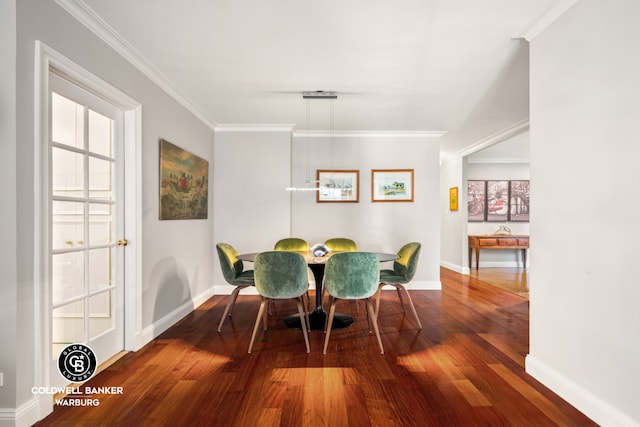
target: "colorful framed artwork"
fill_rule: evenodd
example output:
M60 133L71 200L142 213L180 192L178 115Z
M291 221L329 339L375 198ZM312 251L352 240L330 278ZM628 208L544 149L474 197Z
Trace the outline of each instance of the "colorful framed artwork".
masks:
M206 219L208 214L208 180L209 162L165 140L160 139L160 220L199 219Z
M318 190L316 200L318 203L325 202L346 202L359 203L359 170L317 170L316 178Z
M509 201L510 205L509 210L509 221L518 222L528 222L529 220L530 180L514 180L509 182Z
M486 194L486 181L482 180L469 180L468 183L467 197L468 209L468 222L480 222L485 221L485 216L486 208L485 210Z
M495 180L488 180L486 188L486 221L491 222L505 222L508 220L509 206L509 181Z
M396 170L372 170L372 202L414 202L414 169L398 169Z
M457 211L458 209L458 187L453 187L449 189L449 207L450 211Z

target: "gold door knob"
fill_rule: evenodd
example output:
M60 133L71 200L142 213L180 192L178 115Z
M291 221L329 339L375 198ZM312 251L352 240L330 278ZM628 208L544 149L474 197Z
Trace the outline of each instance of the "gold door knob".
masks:
M118 240L117 243L118 246L126 246L128 245L128 241L125 239L120 239L122 240Z

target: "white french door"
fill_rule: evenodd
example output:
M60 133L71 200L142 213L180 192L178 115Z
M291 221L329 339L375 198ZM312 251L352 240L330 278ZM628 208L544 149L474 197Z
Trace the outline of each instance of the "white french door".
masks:
M51 72L49 82L49 205L50 248L49 257L51 362L50 377L52 385L63 383L63 379L58 373L56 361L62 349L72 343L82 343L93 348L99 364L124 349L124 241L124 186L123 111Z

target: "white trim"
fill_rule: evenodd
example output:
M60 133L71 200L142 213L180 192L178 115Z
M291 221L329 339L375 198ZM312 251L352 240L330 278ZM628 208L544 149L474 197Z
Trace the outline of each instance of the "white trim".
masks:
M455 153L454 156L461 157L465 157L476 152L501 142L529 130L529 118L527 117L505 128L474 143Z
M412 281L404 286L409 290L417 291L420 290L441 290L442 286L441 281ZM382 287L385 289L393 290L393 287Z
M530 160L527 158L469 158L467 161L468 164L529 164Z
M38 403L36 397L33 397L18 408L0 408L0 427L28 427L33 425L40 419L38 416Z
M465 274L469 274L469 268L460 266L443 260L440 261L440 266L447 269L461 274ZM465 273L465 269L466 269L466 273Z
M579 0L562 0L548 10L541 16L537 19L523 28L511 37L513 39L523 39L529 42L531 41L541 33L575 4Z
M214 289L211 287L206 290L197 296L186 302L151 325L147 327L136 336L137 347L140 348L147 344L192 312L214 295Z
M390 138L440 138L446 134L446 131L364 131L360 130L354 131L335 131L331 132L330 130L311 130L307 132L306 130L300 130L298 131L294 131L294 137L300 138L309 136L315 138L367 138L385 137Z
M227 132L285 132L292 133L295 125L291 124L275 124L271 125L261 124L224 124L222 125L217 125L214 130L216 133Z
M124 326L125 341L124 345L126 350L134 350L135 335L142 327L140 308L142 292L141 250L140 246L142 229L141 210L141 104L135 100L86 70L40 41L35 41L34 120L34 206L34 305L35 341L34 346L36 357L34 369L35 384L45 386L50 385L50 362L51 358L49 317L47 315L50 303L48 273L50 266L45 252L49 245L49 230L47 218L50 212L47 190L42 186L48 181L44 179L50 173L48 163L48 133L49 107L47 102L49 95L49 74L52 70L124 111L125 139L125 155L129 156L125 166L125 175L128 181L125 187L125 202L130 203L125 211L125 221L127 236L130 243L125 253L126 277L124 311L125 319L136 319L134 331ZM52 411L52 399L37 399L39 420Z
M529 353L525 359L525 371L548 388L553 391L565 400L599 425L608 426L619 426L638 427L640 424L606 402L584 389L574 382Z
M172 84L170 80L133 46L94 11L82 0L55 0L56 3L103 41L137 69L139 70L168 94L200 120L212 129L216 127L216 123L208 117L197 107L191 102L187 98L181 91Z

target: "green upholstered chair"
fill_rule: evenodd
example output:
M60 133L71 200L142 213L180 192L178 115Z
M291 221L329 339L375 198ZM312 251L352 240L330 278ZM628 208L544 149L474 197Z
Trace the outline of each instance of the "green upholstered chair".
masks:
M393 270L382 270L380 273L380 283L378 287L378 291L376 297L376 316L378 315L379 309L381 288L387 285L395 286L399 298L404 312L406 313L404 303L402 297L402 291L406 294L407 300L412 311L419 329L423 328L409 293L404 285L410 282L413 278L415 274L421 249L421 244L416 242L412 242L403 246L398 253L399 258L393 262Z
M309 353L309 344L307 331L308 315L303 307L303 297L308 288L307 263L302 255L294 252L284 251L269 251L257 254L254 263L255 286L262 299L254 327L248 352L251 353L261 319L265 332L267 328L267 314L266 310L270 301L278 299L296 299L307 353Z
M384 350L380 335L374 308L370 297L375 294L380 282L380 268L378 259L374 254L365 252L339 252L333 254L326 262L324 281L324 286L329 296L330 309L326 324L326 333L323 354L326 354L337 301L342 299L365 300L369 319L369 327L373 326L380 348L380 352L384 355Z
M226 281L236 287L230 295L230 299L224 311L218 327L218 332L220 332L223 324L227 316L231 317L231 313L236 301L239 291L247 287L254 285L254 270L244 270L243 262L237 258L238 252L234 247L226 243L218 243L216 246L220 262L223 275Z
M274 246L274 250L279 251L309 251L309 246L307 241L303 239L299 238L285 238L278 241Z
M285 251L306 252L310 250L308 242L304 239L292 237L293 238L285 238L277 241L274 247L274 250L279 251ZM309 300L310 300L308 292L305 292L304 300L304 304L305 308L309 306ZM307 321L307 326L310 327L309 323Z
M353 240L346 238L333 238L326 240L324 244L333 252L354 251L358 251L357 244Z

